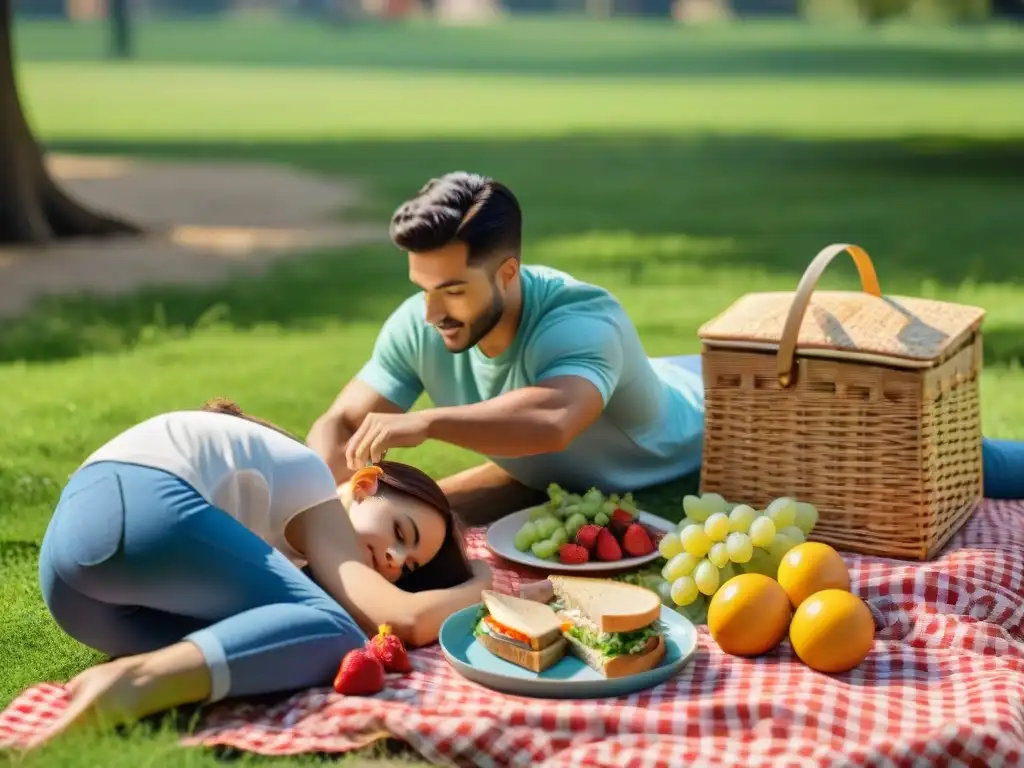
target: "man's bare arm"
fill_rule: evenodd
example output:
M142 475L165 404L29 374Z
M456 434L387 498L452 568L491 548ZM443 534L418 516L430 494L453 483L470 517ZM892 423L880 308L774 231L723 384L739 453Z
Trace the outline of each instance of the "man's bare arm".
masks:
M369 413L402 413L403 409L382 396L362 381L355 379L347 384L326 412L314 422L307 437L307 445L323 458L328 465L337 484L341 485L351 477L352 472L347 466L345 452L348 441Z
M486 525L508 514L543 502L546 497L544 493L521 484L496 464L489 462L443 479L438 483L448 497L454 512L466 526Z

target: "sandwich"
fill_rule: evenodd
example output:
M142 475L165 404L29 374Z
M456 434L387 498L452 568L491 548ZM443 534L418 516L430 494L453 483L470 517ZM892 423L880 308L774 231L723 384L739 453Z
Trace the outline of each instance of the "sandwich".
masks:
M540 602L484 590L482 596L481 614L474 631L477 640L489 651L500 658L536 673L540 673L560 660L568 650L568 642L562 633L562 624L552 607Z
M616 678L645 672L660 664L667 650L659 618L662 608L661 597L651 590L621 582L594 578L569 577L552 575L548 577L555 595L550 605L555 612L571 651L605 678Z

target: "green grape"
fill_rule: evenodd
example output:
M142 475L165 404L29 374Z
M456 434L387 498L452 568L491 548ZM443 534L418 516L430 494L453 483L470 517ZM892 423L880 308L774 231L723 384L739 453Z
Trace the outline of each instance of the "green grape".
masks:
M771 556L780 562L784 555L791 549L796 546L796 542L782 532L777 533L768 549Z
M806 541L806 537L801 529L795 525L784 528L779 531L779 535L783 535L785 536L794 542L794 546L802 543Z
M582 505L578 503L567 504L562 507L562 514L566 516L566 518L570 517L576 514L584 514L583 511Z
M597 515L602 513L603 502L596 502L584 499L584 500L580 505L580 511L589 519L594 519Z
M699 591L705 595L711 596L716 592L720 584L720 574L718 569L709 561L705 559L700 561L695 570L693 576L696 585Z
M810 534L817 523L819 518L818 512L814 505L804 502L796 502L796 514L795 525L804 533L805 537Z
M794 525L796 516L796 503L792 498L786 497L781 497L771 502L765 510L764 514L772 520L778 530Z
M704 525L705 532L712 541L721 542L725 540L729 533L730 521L728 516L723 513L715 513L708 518Z
M664 605L672 605L674 602L671 596L671 583L660 579L654 590L658 593L661 600Z
M658 548L660 555L666 559L670 559L678 554L682 551L682 545L679 536L676 532L669 532L664 535L659 543Z
M735 502L727 502L725 511L728 515L734 509L741 504Z
M550 535L549 540L555 542L559 547L569 540L569 534L564 526L560 526Z
M632 493L627 493L617 502L616 506L623 509L629 513L632 517L636 517L639 513L634 499Z
M529 521L537 521L545 517L549 517L551 514L546 504L533 508L529 516Z
M594 487L592 487L583 495L583 501L589 503L594 504L599 506L605 502L605 498L601 491Z
M726 541L726 546L729 559L733 562L743 564L749 562L753 554L753 545L749 536L743 532L732 532L728 537Z
M698 522L693 519L688 517L684 517L680 522L677 527L677 533L681 533L687 526L694 525L703 526L703 522Z
M707 508L706 504L698 497L693 495L685 495L683 501L683 508L687 517L698 523L702 523L710 516L710 512Z
M587 523L586 517L579 513L574 513L567 518L564 525L568 533L571 537L575 537L580 528Z
M691 525L684 529L680 534L680 538L684 551L698 558L703 557L710 550L712 542L701 525Z
M749 573L758 573L774 579L777 577L778 568L780 560L775 558L767 551L759 547L755 547L750 561L743 565L743 571Z
M544 539L550 538L556 529L558 529L561 525L560 521L556 518L550 515L539 519L535 523L536 529L540 537Z
M565 492L557 483L551 482L547 488L547 493L550 500L558 502L564 500Z
M516 549L523 552L527 551L538 538L538 533L533 522L526 522L516 534L514 538L514 545Z
M602 512L598 512L593 519L595 524L602 526L607 526L610 521L610 517Z
M724 568L729 562L729 557L726 543L722 542L716 542L711 548L706 558L717 568Z
M692 574L698 562L698 558L688 553L683 552L678 554L669 560L663 568L661 574L665 580L670 582L674 581L682 576L686 576Z
M611 501L606 501L598 508L598 512L602 513L610 517L614 512L617 507L617 504Z
M706 493L701 495L701 501L705 509L711 514L722 512L723 513L727 511L727 502L722 496L716 493Z
M682 576L671 583L670 590L670 597L675 604L681 606L687 606L694 602L699 596L699 591L694 579L690 576Z
M719 569L720 581L719 589L723 586L731 579L737 575L737 571L735 565L731 563L727 563L725 566Z
M747 533L753 520L757 517L757 512L751 507L745 504L738 504L729 514L729 528L730 532L734 532Z
M756 518L751 524L749 531L749 536L753 546L767 548L772 542L776 535L776 527L773 521L769 518L763 515Z
M543 539L534 543L531 548L534 555L540 558L545 559L551 557L556 553L558 546L555 542L548 539Z

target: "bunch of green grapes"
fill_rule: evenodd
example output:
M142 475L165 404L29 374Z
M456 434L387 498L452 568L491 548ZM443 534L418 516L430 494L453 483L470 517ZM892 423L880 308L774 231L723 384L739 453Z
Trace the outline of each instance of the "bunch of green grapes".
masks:
M817 522L818 514L814 506L786 497L776 499L761 514L746 504L730 504L718 494L706 494L700 497L686 495L683 504L686 515L676 531L667 533L659 543L659 552L667 561L660 574L669 587L671 600L678 606L690 606L702 597L709 598L734 575L743 572L756 572L775 578L779 564L786 552L805 540Z

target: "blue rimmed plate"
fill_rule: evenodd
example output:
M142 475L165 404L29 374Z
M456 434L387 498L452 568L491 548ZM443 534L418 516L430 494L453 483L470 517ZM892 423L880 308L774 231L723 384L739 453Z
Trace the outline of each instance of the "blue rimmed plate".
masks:
M542 673L535 673L497 657L476 640L473 633L480 605L474 605L450 616L441 627L439 640L444 656L457 672L466 678L488 688L510 694L540 698L579 699L613 697L633 693L659 685L677 674L691 659L697 649L697 633L693 625L684 617L663 605L660 619L665 631L666 653L660 665L646 672L619 678L607 679L570 652Z

